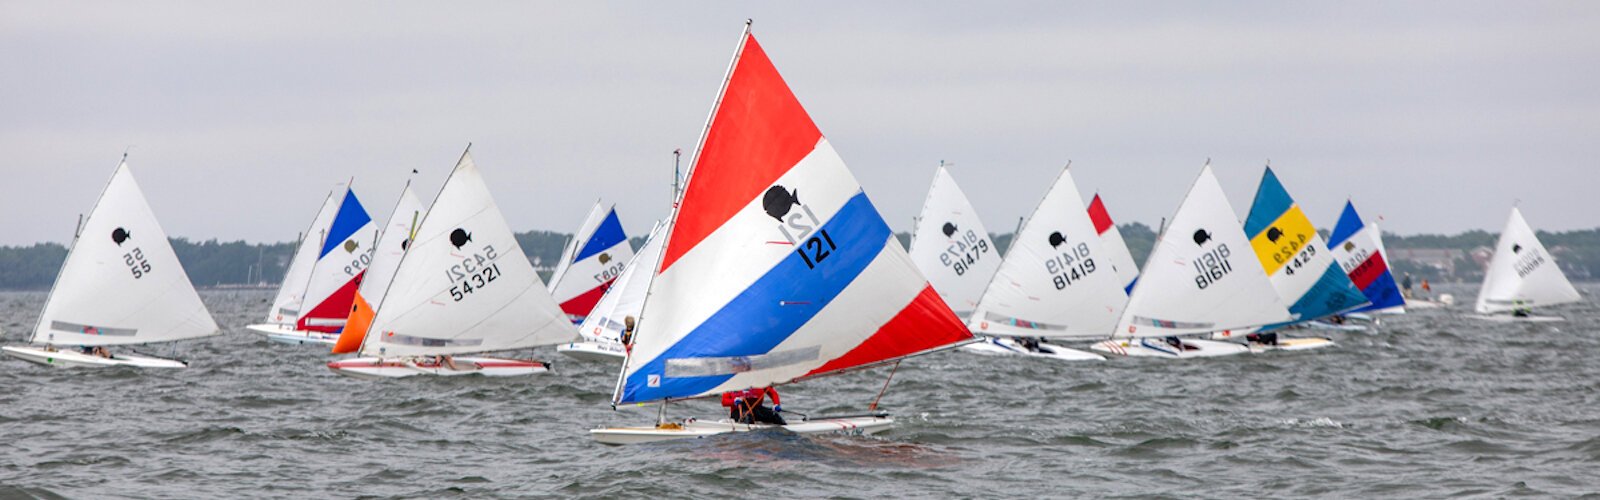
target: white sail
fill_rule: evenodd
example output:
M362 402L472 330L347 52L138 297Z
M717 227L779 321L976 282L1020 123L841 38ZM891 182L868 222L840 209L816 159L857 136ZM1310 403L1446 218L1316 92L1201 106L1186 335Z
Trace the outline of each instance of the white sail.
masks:
M560 310L518 244L469 153L464 154L417 228L416 236L402 260L375 315L360 352L366 356L404 356L470 353L513 349L566 342L576 337L573 327Z
M267 314L267 323L292 326L298 318L304 305L304 295L322 243L321 237L332 224L340 199L330 192L306 232L302 235L296 250L283 278L272 307Z
M1290 314L1266 275L1211 168L1207 165L1157 241L1114 333L1114 337L1159 337L1239 329L1290 320Z
M220 332L186 274L126 163L118 166L107 187L81 227L37 323L31 342L55 345L109 345L149 343L209 336Z
M985 228L965 195L950 175L944 165L940 165L933 180L926 203L917 222L909 250L912 259L940 295L958 316L965 318L971 315L995 271L999 268L1001 257Z
M658 223L652 230L647 241L628 263L622 272L589 314L579 328L579 332L586 340L619 344L625 318L632 316L636 319L640 316L650 283L659 262L662 243L662 225Z
M1130 294L1138 279L1140 271L1125 241L1106 208L1100 196L1096 194L1091 200L1087 211L1101 237L1103 256L1115 271L1122 285L1125 294Z
M974 331L987 334L1051 337L1102 338L1115 327L1127 298L1120 278L1107 260L1101 239L1087 212L1069 170L1063 169L1057 180L1022 227L968 323Z
M402 257L409 246L411 234L424 215L426 208L408 184L403 190L402 194L375 246L373 258L359 287L360 294L373 304L381 303L383 295L399 266Z
M561 282L574 258L579 247L586 238L585 232L597 227L604 216L606 207L602 204L601 200L597 200L585 218L578 231L566 243L563 247L562 254L547 284L553 295L556 290L556 285Z
M1508 220L1496 246L1495 253L1488 267L1476 305L1477 312L1485 314L1576 302L1580 300L1580 295L1556 264L1555 260L1525 221L1518 208L1513 207Z

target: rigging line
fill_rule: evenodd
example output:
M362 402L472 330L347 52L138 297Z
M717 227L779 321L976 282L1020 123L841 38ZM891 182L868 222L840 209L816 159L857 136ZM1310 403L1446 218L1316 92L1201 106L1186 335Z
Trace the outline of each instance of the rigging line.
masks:
M873 411L877 410L878 404L882 397L886 392L894 375L897 371L900 362L896 361L887 378L883 387L873 401L869 406L869 411Z

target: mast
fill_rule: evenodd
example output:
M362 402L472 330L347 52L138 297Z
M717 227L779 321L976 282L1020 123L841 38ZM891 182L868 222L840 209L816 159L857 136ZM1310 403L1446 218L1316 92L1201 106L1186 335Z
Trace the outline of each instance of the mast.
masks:
M681 189L675 196L664 237L659 253L663 254L671 242L671 238L683 199L693 178L695 167L704 148L710 130L731 81L732 75L751 35L753 19L747 19L742 31L735 51L728 65L713 104L703 127ZM644 321L650 298L653 294L653 282L661 264L658 254L657 270L651 271L651 283L642 302L639 317L635 322L634 340L637 341L637 334ZM631 348L628 348L615 385L612 401L613 410L620 397L627 372L632 359ZM667 401L663 400L663 409Z
M72 256L74 250L81 236L82 230L89 218L93 217L101 201L119 172L126 168L127 151L125 150L112 176L108 179L99 196L87 216L80 213L78 217L78 223L74 230L74 234L58 272L37 319L30 342L38 343L38 336L44 317L44 311L51 301L62 276ZM50 338L53 340L53 333Z
M432 208L438 201L440 196L448 186L450 181L458 170L461 163L469 154L472 144L470 141L458 159L458 162L444 182L430 204L427 211L423 213L421 222L425 222L428 214L432 212ZM385 300L380 300L377 306L371 306L373 318L372 322L376 322L379 313L384 304ZM410 243L408 244L406 251L402 252L400 260L396 266L396 274L402 268L406 258L409 254ZM366 338L371 335L371 329L372 325L369 324L367 335L362 337L362 347L357 351L358 355L365 350ZM411 238L409 240L414 244L414 238L420 225L420 222L413 224L410 233ZM395 280L391 279L390 283L386 286L382 297L386 297L388 292L393 286ZM376 356L382 359L383 353L381 352ZM412 220L416 219L415 213ZM408 180L407 187L411 181ZM413 173L417 172L413 169Z

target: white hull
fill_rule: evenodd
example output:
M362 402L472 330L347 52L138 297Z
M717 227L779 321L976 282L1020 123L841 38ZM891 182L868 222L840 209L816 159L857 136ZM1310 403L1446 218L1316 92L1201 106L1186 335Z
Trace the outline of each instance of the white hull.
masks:
M619 344L591 342L576 342L557 346L557 352L582 361L603 362L622 361L626 356L624 348Z
M392 358L386 359L373 357L355 358L329 362L328 368L338 374L362 379L375 380L411 377L421 375L444 376L477 375L496 377L525 376L548 372L548 364L540 361L482 357L457 357L453 358L457 369L452 369L447 365L434 363L430 360L417 358Z
M1324 338L1280 338L1276 344L1249 343L1248 348L1252 353L1260 353L1270 351L1297 351L1317 349L1338 345L1330 339Z
M703 422L691 419L679 424L670 424L666 427L623 427L592 429L591 436L602 444L619 445L634 444L685 439L695 439L724 434L781 429L798 434L831 433L853 435L870 435L893 428L893 418L885 415L836 418L822 418L780 426L761 424L740 424L725 420L716 422Z
M1342 324L1338 324L1322 320L1315 320L1304 323L1303 326L1308 329L1356 332L1367 331L1367 327L1364 325L1350 323L1347 316L1347 322Z
M67 351L62 350L48 351L42 348L12 346L0 347L5 355L39 365L66 368L99 368L119 366L128 366L142 368L187 368L188 364L182 361L132 354L114 352L112 359L82 353L75 350Z
M296 330L286 325L270 324L258 324L245 326L247 331L265 336L270 342L292 345L314 344L319 345L333 345L337 340L340 334L300 330Z
M1519 317L1508 314L1497 314L1491 315L1475 314L1468 317L1484 321L1507 323L1539 323L1562 322L1566 321L1566 318L1558 316L1536 316L1532 315Z
M1168 344L1163 338L1141 338L1139 339L1116 339L1099 342L1090 347L1095 351L1122 356L1137 357L1158 357L1179 359L1235 355L1250 352L1247 347L1239 343L1194 339L1181 339L1184 349L1180 350Z
M1106 359L1100 355L1080 350L1067 348L1056 345L1045 343L1039 344L1039 351L1032 351L1024 347L1013 339L1001 337L984 337L983 341L965 345L961 348L969 352L990 355L1011 355L1051 359L1063 361L1096 361Z
M1453 296L1446 294L1439 297L1442 300L1436 301L1420 298L1406 298L1404 307L1411 310L1438 309L1447 308L1454 304Z

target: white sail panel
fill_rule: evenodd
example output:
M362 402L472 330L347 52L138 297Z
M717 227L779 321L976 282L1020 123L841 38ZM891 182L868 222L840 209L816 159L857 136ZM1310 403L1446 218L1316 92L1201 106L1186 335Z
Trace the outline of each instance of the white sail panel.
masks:
M1485 314L1577 302L1581 298L1577 291L1557 265L1554 259L1525 220L1517 207L1513 207L1505 227L1496 246L1495 253L1487 269L1476 305L1477 312Z
M413 230L421 221L426 208L408 184L404 189L375 246L371 263L368 268L359 288L359 293L371 303L376 304L380 303L409 244Z
M964 318L969 317L1000 264L1001 257L989 234L964 193L955 182L944 165L939 165L926 201L914 231L909 252L913 260L935 289L957 314Z
M1124 239L1105 206L1100 195L1096 194L1090 202L1087 211L1101 237L1103 254L1107 262L1112 266L1123 285L1124 294L1130 294L1138 279L1140 271Z
M1240 329L1290 320L1290 315L1254 254L1238 219L1208 164L1202 171L1163 233L1158 239L1114 333L1115 337L1159 337Z
M622 273L626 263L633 257L634 253L614 207L597 203L565 252L564 257L549 287L558 304L576 322L581 322L595 306L615 279Z
M1104 338L1115 327L1127 298L1121 279L1112 267L1093 223L1068 169L1063 169L1038 206L1023 225L969 322L973 330L984 334L1048 337Z
M149 343L209 336L219 333L218 326L207 310L185 272L126 163L119 165L102 195L86 219L69 253L39 320L31 342L55 345L109 345Z
M379 229L352 190L347 188L343 196L327 231L318 236L321 242L317 260L313 266L307 287L306 299L296 329L326 332L337 332L342 328L350 312L355 294L371 260Z
M304 306L304 295L322 243L321 235L325 234L333 219L341 199L330 192L306 232L301 235L300 241L282 280L275 300L267 315L267 323L289 326L296 323Z
M619 343L626 318L631 316L637 320L642 312L644 300L648 292L651 278L659 262L664 232L660 223L652 229L649 238L612 284L579 327L579 334L589 341Z
M566 342L576 337L572 324L563 315L521 249L469 154L464 154L418 227L417 235L397 269L361 349L362 355L382 357L471 353L513 349Z

